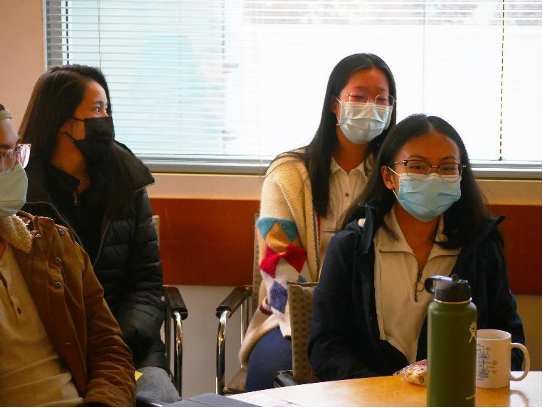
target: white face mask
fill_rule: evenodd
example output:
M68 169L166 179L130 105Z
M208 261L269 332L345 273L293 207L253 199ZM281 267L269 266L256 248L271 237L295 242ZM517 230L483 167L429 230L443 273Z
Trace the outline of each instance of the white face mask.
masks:
M341 113L339 125L344 135L352 142L358 144L363 144L368 143L383 132L390 124L393 110L393 106L383 106L372 103L346 102L337 100L341 106Z
M11 170L0 173L0 217L5 217L13 215L22 208L26 201L27 185L28 183L26 174L21 164L17 163L13 169Z

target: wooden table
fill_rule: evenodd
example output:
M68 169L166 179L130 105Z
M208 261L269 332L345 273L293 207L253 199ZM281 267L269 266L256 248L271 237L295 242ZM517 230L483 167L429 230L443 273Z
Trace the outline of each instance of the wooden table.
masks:
M310 406L359 406L363 407L376 406L426 406L426 388L421 386L408 383L396 376L389 376L308 384L290 387L272 389L236 395L231 397L239 400L258 405L275 406L287 406L291 405ZM511 382L509 387L497 389L487 389L477 388L476 401L476 406L542 406L542 376L540 371L531 371L525 379L519 382ZM517 371L516 376L520 375Z

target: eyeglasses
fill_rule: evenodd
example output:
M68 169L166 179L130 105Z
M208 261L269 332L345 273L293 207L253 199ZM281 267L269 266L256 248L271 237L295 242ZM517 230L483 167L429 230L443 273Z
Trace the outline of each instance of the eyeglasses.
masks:
M30 153L31 144L19 144L13 148L2 151L0 149L0 173L13 170L17 163L20 163L23 168L28 164Z
M392 106L395 100L393 96L389 95L381 95L373 96L360 91L356 91L348 94L341 94L338 96L348 96L348 102L363 103L374 103L381 106Z
M430 174L432 168L436 168L439 176L449 180L453 179L457 179L461 176L463 169L466 168L466 164L456 163L443 163L439 165L432 165L426 161L418 160L403 160L392 163L395 164L403 164L405 168L405 172L409 176L416 178L418 176L425 176Z

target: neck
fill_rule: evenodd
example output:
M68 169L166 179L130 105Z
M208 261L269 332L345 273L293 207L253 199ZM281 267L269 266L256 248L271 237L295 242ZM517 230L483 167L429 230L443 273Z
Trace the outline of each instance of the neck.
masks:
M409 213L398 203L395 207L395 213L398 223L407 242L413 250L423 244L433 243L436 233L440 217L437 217L428 222L422 222Z
M59 135L58 142L56 148L51 157L51 164L61 170L82 181L87 180L88 177L85 159L81 152L69 137L65 135Z
M338 141L338 146L336 150L333 154L334 159L343 170L348 173L362 163L366 155L368 144L360 144L354 143L344 136L339 126L336 126L336 133Z

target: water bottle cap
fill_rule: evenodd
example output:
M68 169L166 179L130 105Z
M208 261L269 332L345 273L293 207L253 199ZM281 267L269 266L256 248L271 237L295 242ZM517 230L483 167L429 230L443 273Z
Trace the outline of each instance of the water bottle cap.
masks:
M425 287L426 291L432 294L435 300L446 302L466 302L470 300L471 296L471 290L468 281L460 279L456 274L450 277L438 276L434 276L430 277L425 280Z

